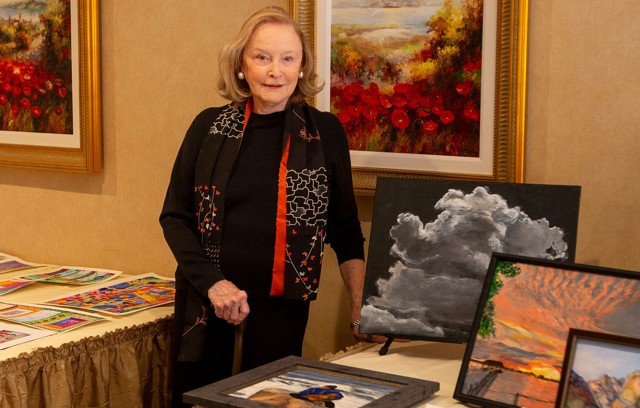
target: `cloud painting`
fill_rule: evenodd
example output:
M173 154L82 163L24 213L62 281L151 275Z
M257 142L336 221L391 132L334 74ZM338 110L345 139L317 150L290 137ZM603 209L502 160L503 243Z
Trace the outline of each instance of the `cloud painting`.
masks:
M379 178L377 184L361 321L361 332L383 334L393 337L415 338L453 342L467 342L487 270L493 252L516 254L552 260L570 261L574 259L577 229L580 187L566 186L416 179Z

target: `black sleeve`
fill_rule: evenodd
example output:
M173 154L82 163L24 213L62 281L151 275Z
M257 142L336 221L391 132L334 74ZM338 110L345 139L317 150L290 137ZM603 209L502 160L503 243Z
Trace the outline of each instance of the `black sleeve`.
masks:
M327 164L331 169L332 176L331 180L326 241L335 252L339 263L352 259L364 259L364 240L358 215L358 210L353 188L350 157L347 137L343 127L335 115L325 112L317 112L319 116L316 121L319 131Z
M166 240L178 264L178 271L182 273L194 288L205 297L209 288L215 283L225 278L221 272L205 254L196 231L194 196L195 167L200 146L219 111L219 108L210 108L200 113L194 120L188 130L178 153L172 172L163 207L159 219Z

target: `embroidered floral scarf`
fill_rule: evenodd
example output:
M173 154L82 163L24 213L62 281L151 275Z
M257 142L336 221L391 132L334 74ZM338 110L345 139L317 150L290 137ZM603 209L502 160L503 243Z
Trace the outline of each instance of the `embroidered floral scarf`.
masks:
M308 105L300 104L286 109L283 139L283 149L278 181L278 201L277 205L275 255L273 265L271 295L295 299L312 300L316 298L322 262L329 193L328 179L321 140ZM228 104L212 125L201 147L196 167L195 200L199 233L204 250L211 260L219 267L220 251L224 228L224 209L226 186L243 137L244 130L251 114L251 102L239 108Z

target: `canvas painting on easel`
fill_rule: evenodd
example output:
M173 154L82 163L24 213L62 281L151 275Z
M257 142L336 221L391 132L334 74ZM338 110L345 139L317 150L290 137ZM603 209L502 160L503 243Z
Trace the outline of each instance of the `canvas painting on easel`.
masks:
M581 187L573 186L446 180L391 178L379 177L377 181L368 256L360 329L361 333L380 334L393 338L407 338L459 343L467 342L492 253L497 252L570 262L574 261Z

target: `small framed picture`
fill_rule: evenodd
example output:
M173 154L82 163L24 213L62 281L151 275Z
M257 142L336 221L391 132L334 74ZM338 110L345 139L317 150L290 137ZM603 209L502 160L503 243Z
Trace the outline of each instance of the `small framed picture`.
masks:
M282 359L188 392L183 395L184 402L204 407L264 407L264 404L285 407L331 407L340 408L409 407L430 397L439 390L439 383L324 362L290 356Z
M569 331L556 407L584 407L588 406L607 407L633 407L640 406L640 338L623 336L601 332L573 329Z

